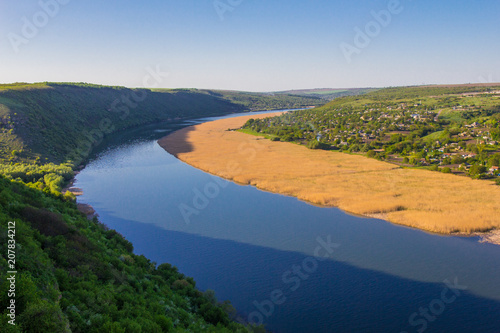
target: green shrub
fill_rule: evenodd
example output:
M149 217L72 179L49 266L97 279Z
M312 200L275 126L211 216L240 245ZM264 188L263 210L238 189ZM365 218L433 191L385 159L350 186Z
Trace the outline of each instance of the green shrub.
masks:
M451 173L451 168L447 167L445 167L441 169L441 172L446 173Z

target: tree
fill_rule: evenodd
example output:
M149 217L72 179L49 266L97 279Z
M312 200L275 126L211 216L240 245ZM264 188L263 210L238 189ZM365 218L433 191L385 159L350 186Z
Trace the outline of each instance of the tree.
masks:
M307 145L308 148L311 149L328 149L328 145L326 143L320 142L317 140L311 140Z
M59 332L63 333L70 332L68 319L62 312L58 305L49 302L45 300L41 300L41 301L30 305L20 316L20 321L24 330L28 332L52 332L56 333Z
M467 145L467 151L472 152L477 154L478 152L479 154L479 151L476 144L475 144L472 143Z
M366 155L367 157L372 158L376 156L376 154L373 150L369 150Z
M445 167L440 170L444 173L451 173L451 168L447 167Z
M454 155L451 160L451 163L454 164L461 164L465 162L464 158L459 155Z
M486 167L482 165L478 164L475 164L470 168L469 173L470 175L478 178L487 171Z

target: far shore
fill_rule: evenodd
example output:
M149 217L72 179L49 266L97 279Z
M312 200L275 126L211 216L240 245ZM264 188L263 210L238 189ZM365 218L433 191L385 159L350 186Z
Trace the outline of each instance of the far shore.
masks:
M301 200L323 206L333 206L357 215L383 219L390 222L435 233L481 236L484 241L500 244L498 234L500 227L500 187L491 182L424 170L400 168L392 164L361 156L321 150L311 150L293 143L277 142L231 130L239 128L249 119L270 117L281 113L245 116L208 122L179 130L157 141L164 149L186 163L212 174L243 184L255 186L263 190L296 197Z

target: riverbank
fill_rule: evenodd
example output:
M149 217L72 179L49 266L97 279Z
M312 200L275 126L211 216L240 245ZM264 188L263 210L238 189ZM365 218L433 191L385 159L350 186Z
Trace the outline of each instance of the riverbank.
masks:
M470 234L500 229L500 188L492 182L415 169L404 169L391 164L360 156L328 151L312 150L292 143L276 142L231 130L241 127L249 118L262 118L271 116L271 114L224 119L184 128L158 141L163 148L183 161L205 171L242 184L247 184L268 191L296 197L302 200L324 206L335 206L345 211L364 216L380 218L398 224L442 234Z

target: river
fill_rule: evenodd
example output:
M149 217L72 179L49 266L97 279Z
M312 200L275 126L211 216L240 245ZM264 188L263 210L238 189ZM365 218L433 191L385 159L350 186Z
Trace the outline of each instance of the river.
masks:
M476 238L441 236L391 224L381 220L363 218L347 214L335 208L316 207L293 198L261 191L250 186L243 186L215 177L181 162L160 147L155 140L181 127L215 118L147 126L107 141L76 178L76 185L85 191L78 201L92 205L99 215L101 221L122 234L134 244L134 253L141 254L158 263L168 262L178 267L181 272L194 278L200 290L213 289L219 300L230 300L244 321L266 324L266 329L276 332L500 332L500 246L478 242Z

